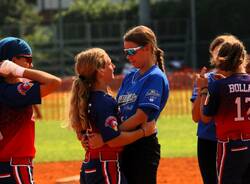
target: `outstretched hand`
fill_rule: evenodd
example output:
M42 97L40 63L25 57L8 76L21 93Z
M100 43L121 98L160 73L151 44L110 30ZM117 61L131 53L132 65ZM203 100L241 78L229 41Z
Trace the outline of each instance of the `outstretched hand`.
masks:
M151 120L153 121L143 123L141 126L141 127L143 130L145 135L144 136L146 137L151 135L157 132L157 129L155 120Z

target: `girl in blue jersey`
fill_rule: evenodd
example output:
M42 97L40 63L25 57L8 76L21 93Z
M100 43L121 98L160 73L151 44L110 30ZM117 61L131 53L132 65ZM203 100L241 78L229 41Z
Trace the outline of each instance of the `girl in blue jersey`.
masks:
M246 73L247 57L245 48L242 42L234 37L232 36L226 39L220 46L212 63L218 68L226 73L226 77L215 81L212 83L207 83L207 79L200 75L198 75L197 81L198 87L202 88L201 97L200 114L203 122L208 123L213 118L215 121L216 126L217 148L217 166L218 184L245 184L250 183L250 126L249 122L250 118L250 76Z
M198 122L197 137L198 135L197 146L197 153L199 166L201 174L203 181L204 184L217 184L216 163L217 140L216 139L215 125L214 122L207 124L201 121L200 116L200 101L201 89L197 88L197 84L195 82L191 100L192 103L193 101L192 112L192 117L195 122ZM210 45L209 51L211 55L211 61L212 61L216 54L220 44L221 44L231 35L220 35L214 39ZM208 83L212 83L215 79L216 78L215 74L222 73L224 72L222 71L218 71L220 70L216 69L212 72L206 73L206 68L202 68L201 74L207 78L208 79Z
M133 71L125 77L117 96L117 101L120 108L121 109L122 121L127 121L120 125L120 130L135 130L139 128L141 124L158 118L167 101L169 93L169 86L167 78L165 74L163 58L164 53L157 45L156 37L153 31L149 28L145 26L138 26L129 30L124 36L124 52L126 57L137 70ZM156 184L157 170L160 158L160 146L156 134L150 135L152 136L142 138L135 142L126 146L122 154L122 167L129 184Z
M99 133L101 136L105 144L98 148L87 148L80 175L80 180L81 184L103 184L107 183L114 184L127 184L126 180L120 167L120 156L124 145L131 143L141 138L152 134L156 131L154 122L142 125L139 129L132 131L120 131L119 129L120 119L118 105L114 98L110 96L108 89L109 84L114 78L113 72L115 67L108 55L104 50L97 48L93 48L77 54L75 58L75 71L77 76L73 83L72 90L72 94L70 108L70 124L76 132L79 140L87 139L89 133Z

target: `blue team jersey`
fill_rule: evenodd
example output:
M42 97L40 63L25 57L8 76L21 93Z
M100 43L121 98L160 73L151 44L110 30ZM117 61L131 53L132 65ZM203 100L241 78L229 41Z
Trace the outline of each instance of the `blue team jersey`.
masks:
M14 84L5 83L4 78L0 77L0 103L3 104L10 106L21 107L34 104L39 104L41 103L40 90L40 84L36 82L21 82Z
M204 109L204 114L208 116L215 116L217 138L222 138L223 139L232 133L250 133L250 123L249 125L250 119L250 75L246 74L235 74L231 76L217 81L216 81L209 85L209 97L206 98Z
M206 124L200 120L198 122L197 136L204 139L216 141L216 132L215 123L213 121ZM190 98L191 102L194 102L197 97L198 93L197 87L195 82L194 86L191 99ZM213 83L211 82L215 81L214 76L214 72L207 73L208 83Z
M134 71L127 75L123 81L118 93L117 98L118 104L120 108L122 116L122 121L126 120L130 117L135 114L136 110L139 108L143 109L147 109L148 114L148 121L155 119L156 121L166 103L169 95L169 84L166 75L160 70L158 66L154 65L146 72L142 75L140 75L139 70Z
M94 132L99 132L103 138L104 142L108 141L120 135L120 131L118 130L118 126L120 123L120 121L118 107L117 103L114 98L107 94L101 91L92 91L90 95L89 106L89 117L91 121L91 125L93 129Z

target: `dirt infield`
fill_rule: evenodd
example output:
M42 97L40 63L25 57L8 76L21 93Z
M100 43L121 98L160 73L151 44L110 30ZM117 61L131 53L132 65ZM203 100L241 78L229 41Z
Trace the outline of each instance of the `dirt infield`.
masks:
M157 184L200 184L202 183L198 167L197 158L162 158L160 164L159 171L158 173ZM67 177L73 176L77 176L80 169L81 163L79 160L74 162L66 162L44 163L35 163L34 176L37 184L55 184L57 180ZM75 184L80 182L67 182L67 184Z

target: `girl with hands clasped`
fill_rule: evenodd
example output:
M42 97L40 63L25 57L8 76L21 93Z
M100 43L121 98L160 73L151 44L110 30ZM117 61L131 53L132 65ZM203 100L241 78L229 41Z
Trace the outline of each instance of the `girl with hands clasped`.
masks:
M200 105L201 95L207 92L207 88L200 88L200 86L209 86L207 85L222 77L219 75L226 75L226 73L215 67L212 71L208 72L206 67L203 67L200 73L196 75L196 81L195 81L191 99L192 105L192 118L194 122L198 122L197 135L198 139L197 140L197 152L199 167L204 184L217 184L216 164L216 160L217 142L216 137L215 124L213 120L208 124L206 124L201 120L200 109ZM210 62L213 66L214 59L217 57L219 47L224 41L233 36L225 34L226 35L221 35L216 37L211 43L209 48L210 56Z
M207 85L207 79L201 76L198 77L197 82L198 86L201 90L200 109L200 117L203 122L207 123L214 119L216 127L217 149L217 168L218 184L246 184L250 183L250 123L249 125L250 117L250 75L246 73L247 57L246 50L242 42L232 35L225 39L223 43L219 45L218 50L213 60L212 64L217 68L225 73L224 77L220 76L220 80L217 80Z
M121 131L120 126L121 122L119 109L116 100L109 94L108 85L114 78L114 74L113 74L115 66L105 51L99 48L92 48L77 54L75 58L75 71L77 75L73 83L69 117L70 115L70 124L76 132L78 139L84 143L84 139L87 139L91 137L92 133L99 133L103 141L98 146L92 147L87 146L86 152L80 175L80 180L81 184L102 184L106 183L115 184L123 184L127 183L126 179L120 166L120 156L124 145L129 144L139 139L152 134L156 132L155 122L145 123L140 128L133 131Z

